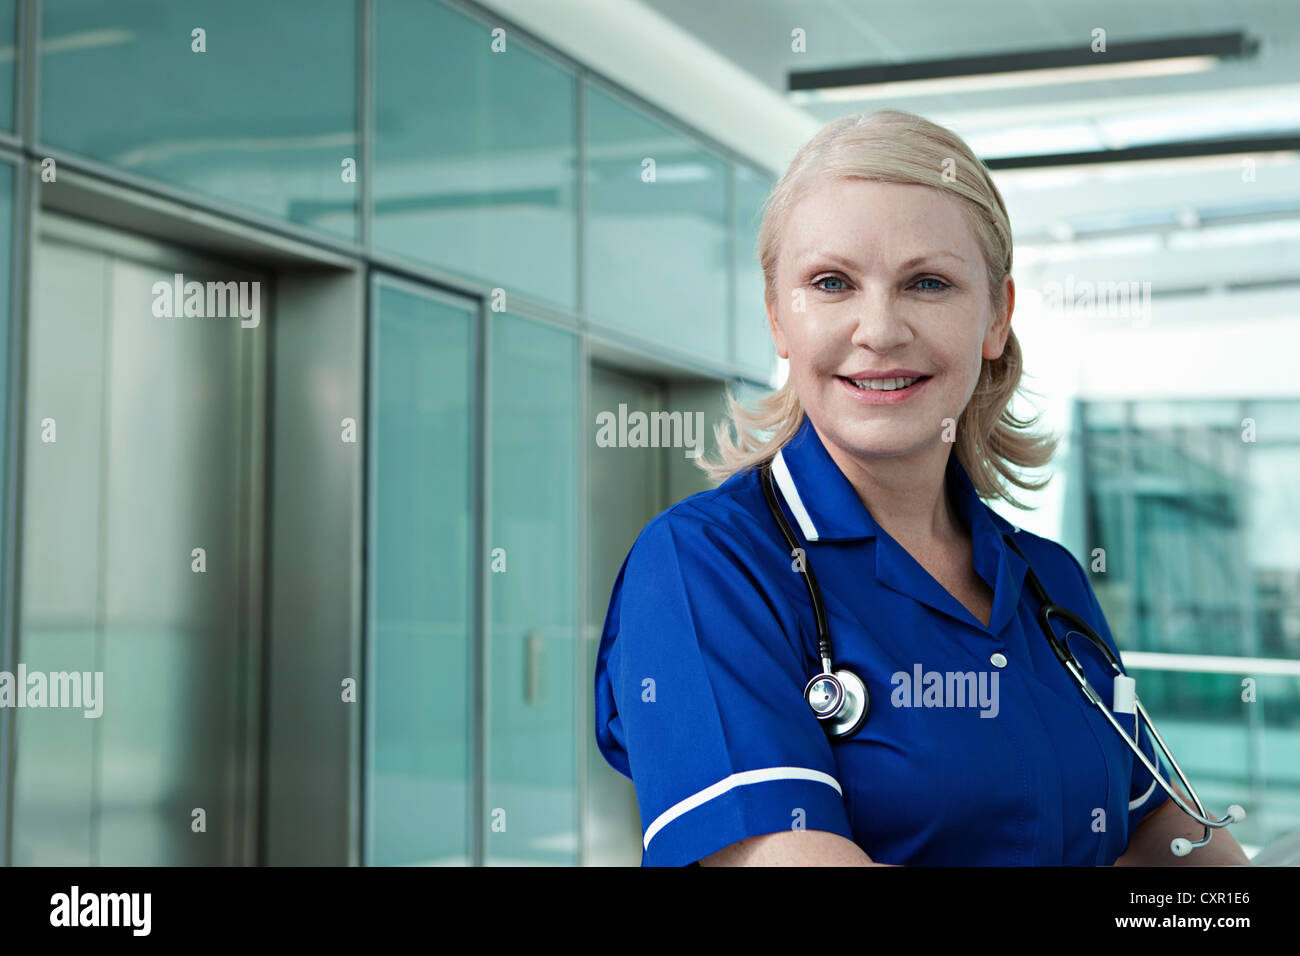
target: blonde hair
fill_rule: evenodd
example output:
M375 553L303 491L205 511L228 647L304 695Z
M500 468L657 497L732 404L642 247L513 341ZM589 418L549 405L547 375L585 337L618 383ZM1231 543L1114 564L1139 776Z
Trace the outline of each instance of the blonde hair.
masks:
M813 185L829 176L938 187L957 197L987 264L990 297L997 315L1006 307L1004 283L1012 265L1012 240L1009 218L1003 199L984 165L956 133L916 115L896 109L847 116L828 123L798 152L767 198L756 250L764 276L766 304L774 304L779 241L791 211ZM979 380L957 423L955 452L981 498L1001 497L1017 508L1027 508L1010 494L1008 483L1033 491L1045 486L1051 476L1034 483L1018 475L1013 468L1039 468L1054 455L1058 438L1026 431L1039 418L1019 419L1007 409L1021 382L1022 352L1014 331L1010 329L1001 357L983 361ZM806 415L791 380L748 408L727 390L727 421L714 426L721 459L696 461L716 482L769 460L796 434Z

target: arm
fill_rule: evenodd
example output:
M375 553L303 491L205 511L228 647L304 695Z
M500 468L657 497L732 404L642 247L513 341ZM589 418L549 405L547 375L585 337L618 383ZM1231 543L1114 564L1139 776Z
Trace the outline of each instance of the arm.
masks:
M1206 846L1194 849L1187 856L1177 857L1170 851L1170 841L1179 836L1195 841L1202 837L1203 827L1182 811L1172 799L1167 799L1160 807L1142 819L1130 839L1127 850L1115 861L1114 866L1250 866L1250 862L1228 828L1211 829L1211 840ZM1177 784L1172 784L1175 790L1190 807L1195 805Z
M655 518L637 539L616 582L598 652L595 688L597 741L611 766L630 777L635 785L643 835L643 866L683 866L750 838L782 833L790 836L796 811L803 824L797 835L838 835L852 844L852 831L828 736L804 698L806 649L796 613L786 605L791 570L779 551L774 561L756 562L747 558L757 548L744 534L680 508Z
M699 861L701 867L710 866L890 866L890 864L876 863L855 843L838 834L814 830L788 830L747 838L732 844Z

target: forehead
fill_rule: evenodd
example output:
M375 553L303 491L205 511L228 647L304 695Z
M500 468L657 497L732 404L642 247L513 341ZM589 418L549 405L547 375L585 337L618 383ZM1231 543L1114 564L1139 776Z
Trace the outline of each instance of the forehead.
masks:
M794 205L785 225L783 244L787 259L798 266L817 256L834 253L854 257L861 254L891 262L950 251L970 263L979 255L978 243L958 199L940 188L837 177L818 182Z

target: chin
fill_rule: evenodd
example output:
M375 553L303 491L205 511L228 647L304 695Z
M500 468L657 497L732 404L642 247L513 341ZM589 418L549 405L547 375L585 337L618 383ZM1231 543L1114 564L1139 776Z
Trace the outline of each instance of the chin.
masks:
M902 456L916 450L925 444L924 436L909 434L899 434L892 428L880 428L877 424L858 421L842 421L831 424L844 450L860 458Z

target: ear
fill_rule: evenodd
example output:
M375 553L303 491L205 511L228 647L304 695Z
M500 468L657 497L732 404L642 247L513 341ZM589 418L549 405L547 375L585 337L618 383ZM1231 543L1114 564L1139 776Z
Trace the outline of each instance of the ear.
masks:
M1015 287L1013 279L1008 274L1005 280L1004 288L1005 308L1002 314L995 317L984 337L982 352L983 358L991 360L999 358L1002 354L1009 334L1010 324L1015 302Z
M789 354L784 332L777 317L774 302L767 302L766 306L769 322L770 331L779 357L788 360Z

